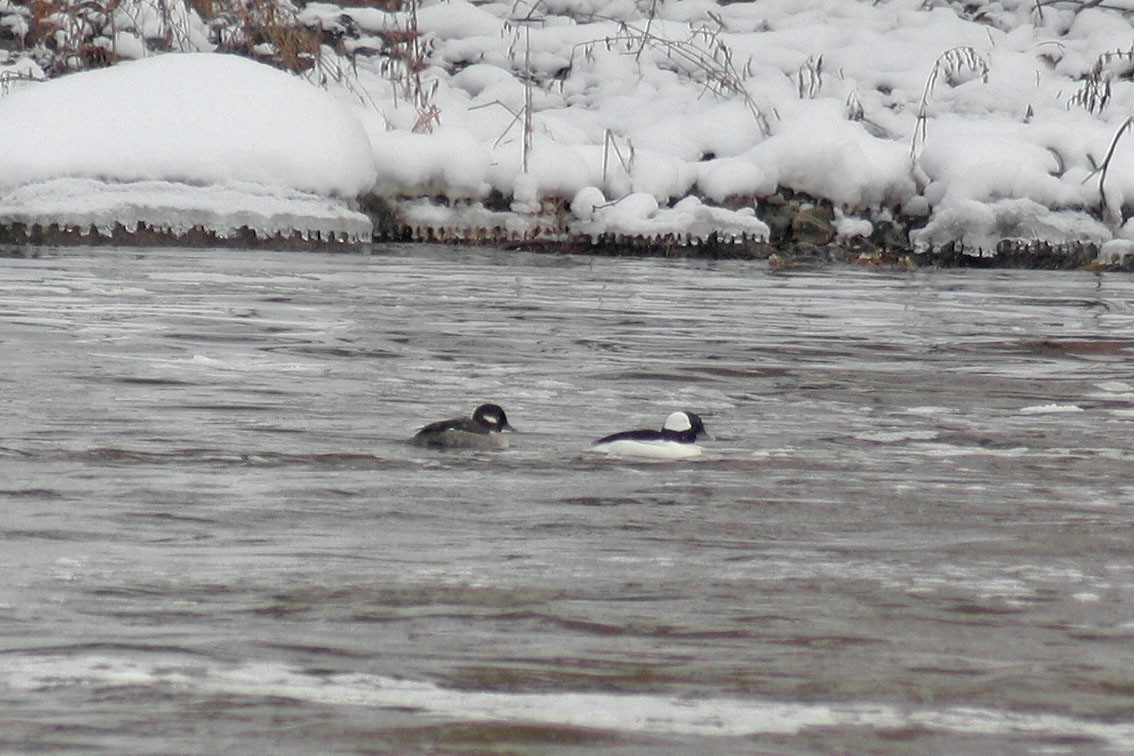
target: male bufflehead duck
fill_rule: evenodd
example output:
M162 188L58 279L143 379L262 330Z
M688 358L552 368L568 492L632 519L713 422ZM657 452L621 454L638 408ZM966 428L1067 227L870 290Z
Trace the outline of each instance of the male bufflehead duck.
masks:
M702 421L697 415L690 412L675 412L668 416L660 431L644 429L620 432L605 437L595 442L594 447L596 451L619 456L652 459L680 459L701 455L701 449L694 443L699 436L709 436Z
M426 425L417 432L411 442L422 447L445 448L480 449L490 450L505 449L510 445L505 431L513 431L502 408L494 404L484 404L476 408L471 418L462 417L439 421Z

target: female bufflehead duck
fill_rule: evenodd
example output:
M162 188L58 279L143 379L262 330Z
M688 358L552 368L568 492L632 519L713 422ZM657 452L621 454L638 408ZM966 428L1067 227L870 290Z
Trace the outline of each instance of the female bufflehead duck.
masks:
M509 446L508 438L503 432L514 430L507 420L504 410L496 404L484 404L476 408L471 418L455 418L436 422L426 425L417 432L411 442L419 446L439 448L483 449L487 450L504 449Z
M652 459L680 459L701 455L701 450L695 443L698 436L709 436L702 421L697 415L690 412L675 412L666 419L660 432L646 429L620 432L605 437L595 442L594 447L596 451L619 456Z

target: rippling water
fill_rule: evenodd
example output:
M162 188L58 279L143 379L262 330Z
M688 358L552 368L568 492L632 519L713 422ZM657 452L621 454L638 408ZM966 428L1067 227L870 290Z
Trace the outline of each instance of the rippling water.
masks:
M625 752L1127 752L1134 748L1134 452L1134 278L1107 273L826 271L772 274L760 263L603 259L417 247L354 255L181 250L74 250L0 260L0 403L0 752L183 753ZM674 408L701 413L714 436L699 459L671 464L626 464L591 455L589 441L617 429L658 425ZM499 401L520 433L505 453L436 453L403 442L424 422L470 411L480 401Z

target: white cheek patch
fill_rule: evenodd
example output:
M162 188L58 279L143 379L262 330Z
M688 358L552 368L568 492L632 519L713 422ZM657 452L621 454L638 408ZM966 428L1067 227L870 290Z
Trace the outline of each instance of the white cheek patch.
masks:
M491 413L485 413L482 417L483 421L491 425L497 426L501 424L500 418L496 415Z
M670 431L681 432L692 429L692 426L689 417L683 412L675 412L668 417L665 421L663 428Z

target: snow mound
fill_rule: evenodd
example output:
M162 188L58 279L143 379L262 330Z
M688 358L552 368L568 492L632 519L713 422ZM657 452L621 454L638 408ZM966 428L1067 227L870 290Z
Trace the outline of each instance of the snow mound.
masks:
M1046 242L1053 244L1088 243L1101 244L1111 238L1111 232L1099 221L1084 212L1053 210L1030 199L1003 199L994 201L960 200L938 209L926 226L911 233L911 239L914 249L922 252L953 242L958 243L964 248L976 251L994 250L1001 240Z
M258 232L285 230L281 221L289 216L298 232L331 233L335 217L345 224L335 232L352 236L360 234L360 217L343 204L372 188L376 174L369 140L360 122L336 98L298 78L246 59L219 54L169 54L76 74L16 90L0 100L0 223L27 222L79 223L101 227L141 220L174 229L199 224L218 230L252 224ZM269 197L282 202L278 209L265 209Z
M595 186L580 190L569 206L577 220L570 226L574 233L595 238L603 235L632 236L650 239L702 239L714 236L723 240L767 240L770 233L769 227L757 218L753 207L734 210L706 205L693 195L680 200L671 207L661 207L652 195L645 193L634 193L607 204Z

